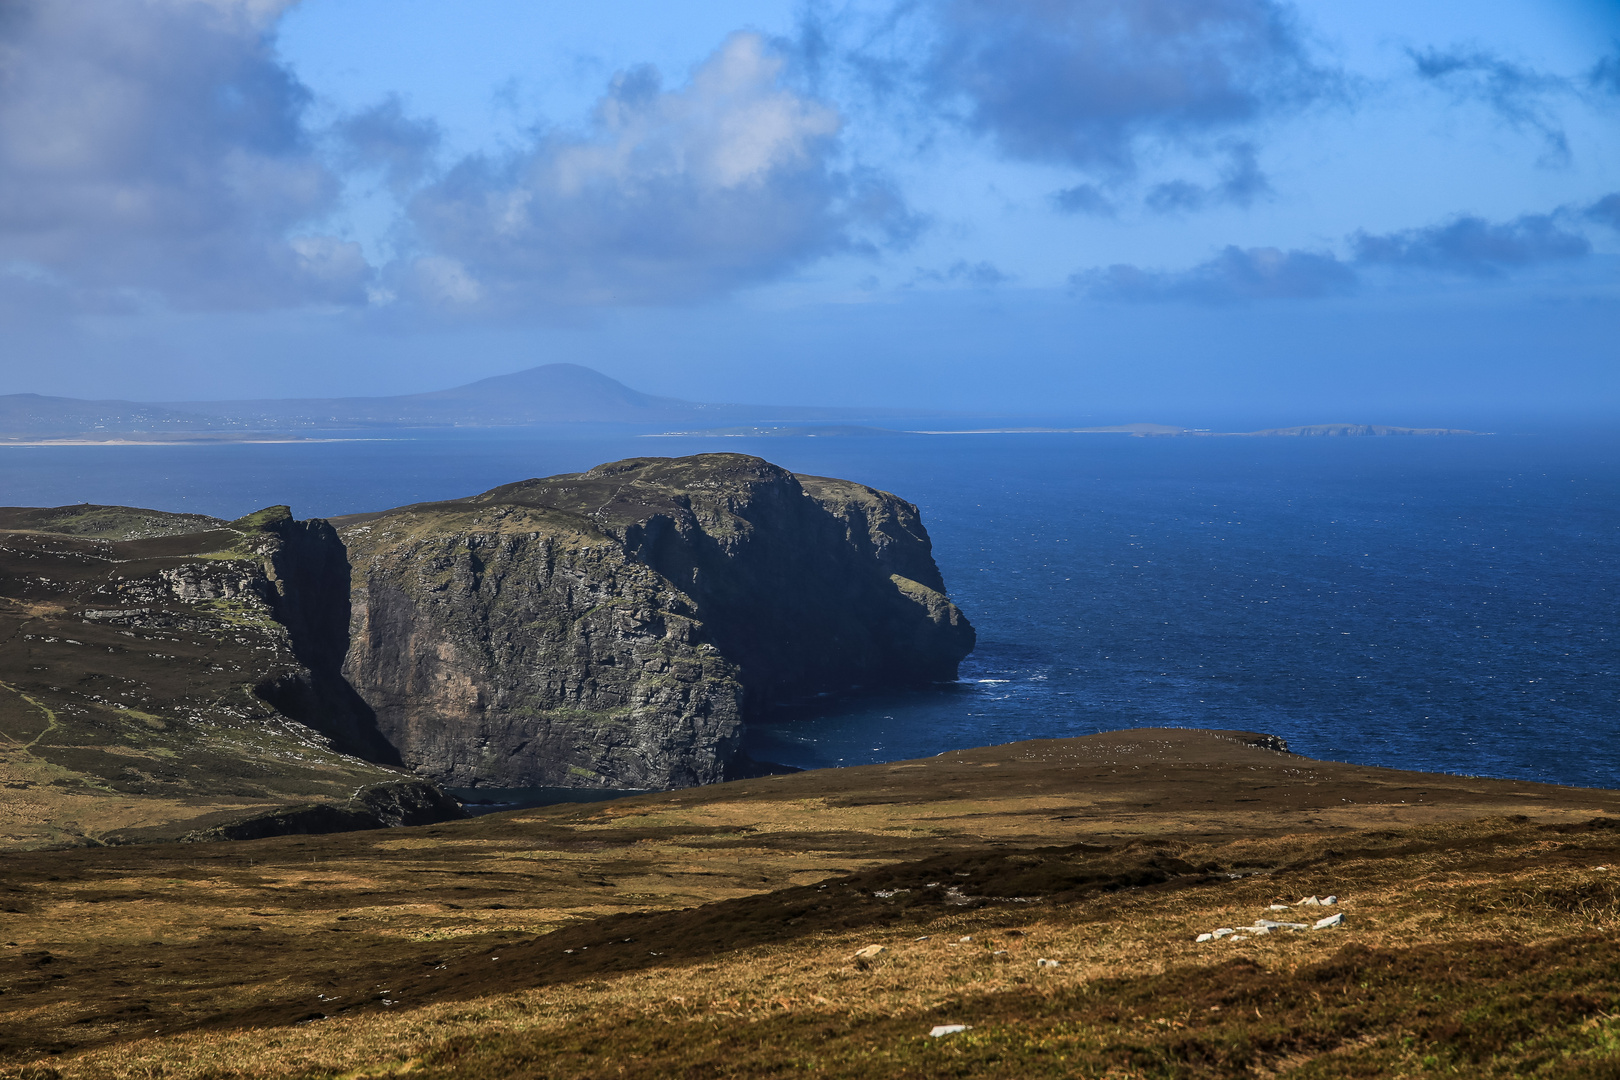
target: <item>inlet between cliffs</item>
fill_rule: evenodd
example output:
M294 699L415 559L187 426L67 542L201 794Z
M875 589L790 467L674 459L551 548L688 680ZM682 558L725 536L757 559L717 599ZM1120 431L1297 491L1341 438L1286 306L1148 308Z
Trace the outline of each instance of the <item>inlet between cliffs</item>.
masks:
M341 674L374 716L375 737L419 776L453 788L667 788L720 781L737 767L742 725L782 698L857 685L902 685L955 679L958 663L974 648L974 628L949 598L916 507L897 496L849 481L793 474L762 459L736 453L676 458L635 458L583 472L513 483L467 498L332 519L347 553L351 579L349 633Z

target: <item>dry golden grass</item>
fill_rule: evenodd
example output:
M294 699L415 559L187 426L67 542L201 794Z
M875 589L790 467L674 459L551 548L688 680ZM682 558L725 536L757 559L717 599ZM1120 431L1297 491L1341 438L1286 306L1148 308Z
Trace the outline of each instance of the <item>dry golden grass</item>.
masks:
M1156 793L1132 777L1130 821L1074 807L1124 802L1122 789L1045 780L1028 747L1001 748L996 770L941 759L933 768L846 770L410 830L262 842L0 856L0 909L0 934L17 943L0 954L0 1077L523 1076L864 1076L1613 1075L1620 1000L1620 829L1582 827L1613 795L1371 771L1371 785L1312 762L1316 784L1369 796L1414 782L1439 804L1398 810L1361 803L1288 816L1220 806L1217 793L1250 799L1302 761L1187 732L1146 751L1104 741L1106 770L1125 760L1161 767L1179 740L1182 766L1207 778L1203 788L1172 775ZM1197 933L1265 918L1307 922L1327 911L1268 912L1269 904L1337 893L1343 928L1196 944ZM971 1023L964 1035L928 1039L934 1023ZM865 965L852 954L873 943L886 951Z

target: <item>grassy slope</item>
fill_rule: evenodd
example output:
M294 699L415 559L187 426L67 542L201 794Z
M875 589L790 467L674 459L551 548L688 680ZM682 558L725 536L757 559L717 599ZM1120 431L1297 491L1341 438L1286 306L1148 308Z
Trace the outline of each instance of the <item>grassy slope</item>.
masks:
M1316 763L1208 732L1138 731L954 753L923 761L811 773L405 830L241 843L0 854L0 1076L77 1077L421 1074L427 1076L1046 1076L1620 1076L1620 885L1620 794ZM1339 894L1344 928L1196 944L1199 931L1249 924L1278 901ZM966 1033L930 1040L934 1023L971 1023ZM887 947L871 964L852 958L866 944Z
M331 751L317 733L276 713L252 692L254 684L272 674L296 669L284 631L257 597L180 602L152 583L163 571L251 562L259 514L230 525L208 518L90 505L43 510L0 508L0 847L28 847L170 837L263 809L316 800L344 801L359 786L397 779L400 774Z

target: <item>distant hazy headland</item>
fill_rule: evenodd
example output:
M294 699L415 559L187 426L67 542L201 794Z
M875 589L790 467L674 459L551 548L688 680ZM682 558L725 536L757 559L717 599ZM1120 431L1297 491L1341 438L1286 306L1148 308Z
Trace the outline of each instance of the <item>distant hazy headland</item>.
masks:
M910 417L927 417L928 431L872 426L870 409L704 403L646 394L589 368L558 362L438 391L398 396L174 402L92 400L24 394L0 395L0 443L92 444L307 440L338 432L347 434L462 427L514 427L559 424L610 423L667 429L657 434L714 437L854 437L910 434L1071 433L1165 437L1221 435L1282 436L1474 435L1462 430L1339 423L1244 432L1219 432L1148 423L1095 427L1000 427L952 428L945 414L908 411Z

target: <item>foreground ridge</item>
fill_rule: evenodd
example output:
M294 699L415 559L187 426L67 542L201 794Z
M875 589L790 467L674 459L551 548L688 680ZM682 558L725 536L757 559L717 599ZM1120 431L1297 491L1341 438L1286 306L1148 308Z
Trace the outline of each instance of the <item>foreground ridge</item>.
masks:
M1270 748L1250 733L1149 729L958 751L919 761L820 771L390 831L210 844L0 855L0 900L8 942L0 958L0 1076L257 1076L418 1073L446 1077L781 1076L813 1069L836 1076L1116 1076L1365 1075L1600 1076L1616 1045L1620 914L1620 793L1324 763ZM1207 927L1257 924L1274 906L1332 895L1339 926L1198 943ZM94 922L64 916L115 899Z

